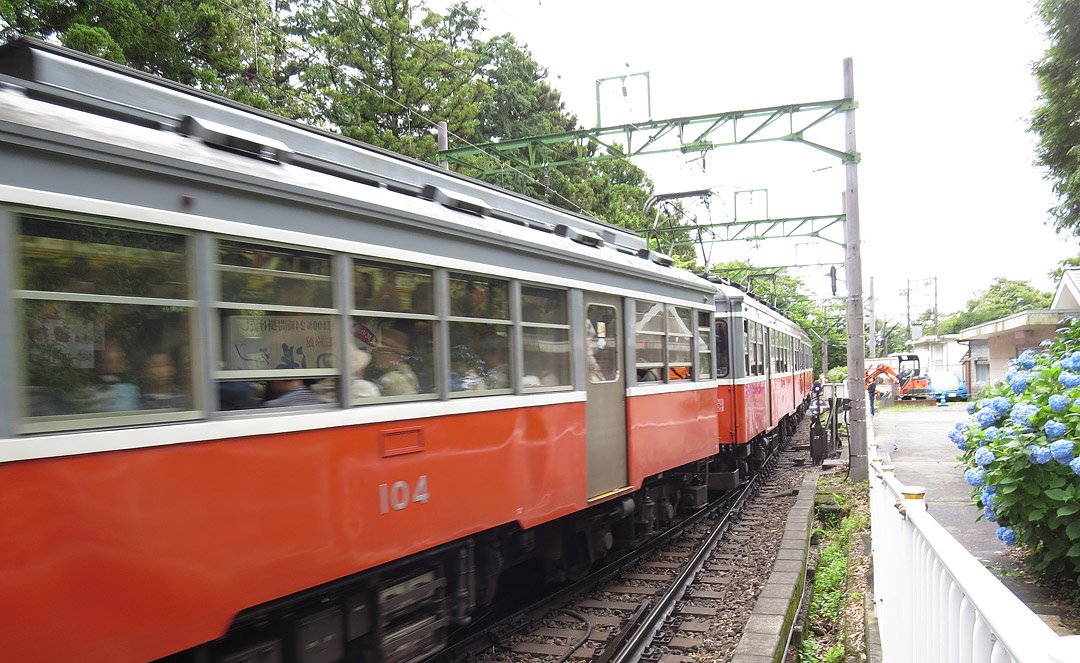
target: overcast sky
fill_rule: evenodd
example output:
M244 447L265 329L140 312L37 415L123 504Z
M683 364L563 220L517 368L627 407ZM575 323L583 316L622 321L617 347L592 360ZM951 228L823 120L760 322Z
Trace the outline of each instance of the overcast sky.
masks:
M843 97L843 58L854 58L861 220L865 290L873 276L878 316L902 321L907 303L900 293L911 279L911 315L933 306L933 277L937 277L939 311L952 312L998 277L1031 281L1037 288L1052 291L1055 285L1045 275L1060 259L1078 254L1080 242L1057 236L1046 222L1053 199L1050 186L1032 164L1035 140L1025 129L1038 97L1030 66L1046 49L1033 1L916 0L898 5L854 0L791 1L470 0L486 9L486 24L495 34L510 32L531 51L582 126L596 125L596 79L649 71L653 120ZM840 213L845 171L839 160L804 145L773 143L712 150L704 157L677 153L638 159L661 192L709 188L718 191L708 209L694 208L700 219L731 221L735 191L768 189L769 217ZM712 262L746 257L759 266L844 260L842 248L800 240L726 243L712 247ZM629 77L625 99L617 83L600 86L603 125L648 119L644 77ZM843 119L835 118L814 139L842 150ZM765 200L760 193L739 195L739 218L763 211ZM808 288L826 292L825 267L814 267L802 273ZM448 4L432 0L433 9Z

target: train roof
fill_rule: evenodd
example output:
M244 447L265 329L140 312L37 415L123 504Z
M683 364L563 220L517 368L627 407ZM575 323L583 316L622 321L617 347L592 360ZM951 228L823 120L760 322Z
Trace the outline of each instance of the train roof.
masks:
M430 164L276 115L69 49L24 37L0 46L0 81L23 88L30 97L143 126L194 136L208 143L217 141L228 148L400 193L431 199L456 209L565 236L584 243L601 243L662 265L672 265L671 259L648 249L645 239L630 231L594 218L577 214Z
M717 313L724 313L741 311L754 310L782 323L799 336L803 335L802 329L784 313L752 293L741 288L738 284L724 279L713 281L717 291L715 299Z

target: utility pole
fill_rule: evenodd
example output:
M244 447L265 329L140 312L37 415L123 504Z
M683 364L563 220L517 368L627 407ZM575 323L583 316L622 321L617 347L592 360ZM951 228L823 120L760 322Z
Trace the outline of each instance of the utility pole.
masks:
M846 164L846 187L844 201L846 219L845 230L846 252L847 314L847 333L848 395L851 405L849 424L849 478L856 483L866 481L869 475L867 454L865 368L865 337L862 287L861 244L857 168L857 159L849 158ZM845 152L850 155L856 154L856 126L853 106L845 111ZM853 59L845 58L843 63L844 75L844 97L854 100Z
M911 323L910 306L910 278L907 281L907 287L899 293L906 297L906 307L907 337L910 341L912 337Z
M933 281L934 291L934 305L933 309L934 321L934 332L935 340L939 333L938 302L938 293L937 284L938 278L935 276L925 282L925 285L929 285L931 281Z
M870 357L877 357L876 320L874 309L874 277L870 277L869 282L869 295L867 299L869 310L869 321Z

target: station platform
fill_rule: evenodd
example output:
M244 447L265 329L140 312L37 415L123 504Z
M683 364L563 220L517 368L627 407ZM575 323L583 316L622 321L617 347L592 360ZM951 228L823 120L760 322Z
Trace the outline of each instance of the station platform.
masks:
M981 512L971 503L970 490L958 465L956 447L945 437L957 422L967 420L966 403L958 402L942 406L932 402L915 405L905 403L890 407L879 407L871 421L873 434L884 461L893 464L895 477L906 485L925 486L927 509L936 520L1057 633L1063 636L1076 634L1070 627L1077 623L1056 606L1050 590L1024 579L1018 554L1013 553L996 537L997 523L977 519Z

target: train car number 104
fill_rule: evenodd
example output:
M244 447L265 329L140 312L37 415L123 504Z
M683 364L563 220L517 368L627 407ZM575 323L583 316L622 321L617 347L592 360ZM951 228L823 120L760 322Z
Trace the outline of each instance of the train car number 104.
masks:
M388 514L391 510L398 511L404 510L410 503L426 503L429 498L426 475L422 475L417 480L414 487L410 492L410 485L405 481L398 481L392 484L379 484L380 514Z

